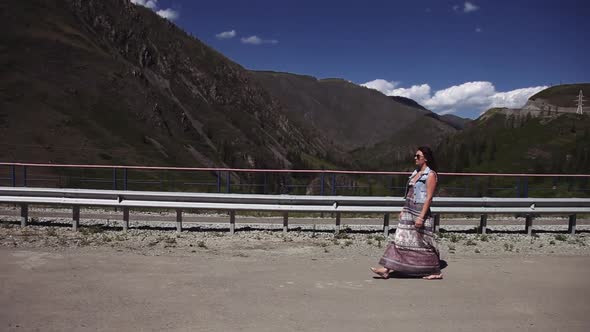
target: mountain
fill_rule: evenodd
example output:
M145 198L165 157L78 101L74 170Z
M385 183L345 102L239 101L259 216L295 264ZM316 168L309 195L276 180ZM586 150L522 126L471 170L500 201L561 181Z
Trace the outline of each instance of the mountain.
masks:
M457 133L458 131L446 123L438 120L436 115L432 113L436 116L426 116L420 117L399 131L392 134L386 139L379 143L369 147L360 148L351 152L355 162L365 169L388 170L410 170L413 166L413 161L412 157L419 146L428 146L432 147L436 146L446 138Z
M576 108L579 91L582 90L586 95L590 95L590 83L580 83L578 84L567 84L554 86L541 91L529 98L529 102L545 103L553 106L565 108Z
M397 102L411 107L428 111L427 109L414 100L413 99L401 96L389 96L389 98L390 98Z
M452 127L459 130L463 129L471 120L469 119L460 117L452 114L438 115L434 113L430 113L429 116L435 117L437 119L448 124ZM395 101L411 107L427 111L428 112L432 112L412 99L406 97L398 96L389 96Z
M454 127L443 121L435 114L419 105L413 100L401 97L389 97L375 90L363 87L341 79L318 79L313 77L280 72L252 71L252 75L287 111L292 119L298 123L313 127L331 142L339 146L345 151L357 153L366 149L373 151L373 146L385 144L390 147L390 152L400 152L404 157L419 144L436 144L441 137L457 131ZM425 124L437 132L432 134L415 135L415 131L422 130ZM364 163L358 165L373 168L371 164Z
M467 118L463 118L452 114L446 114L441 116L440 115L440 120L444 122L457 129L461 130L465 128L472 120Z
M590 117L588 113L581 115L571 111L572 105L568 100L574 100L580 89L588 88L590 84L557 86L546 89L531 97L525 106L519 109L497 108L490 109L468 125L464 130L444 139L438 148L441 167L444 171L482 172L549 173L587 173L590 169ZM546 108L538 108L540 99L544 101Z
M0 58L4 67L0 76L0 160L62 163L197 166L220 166L268 168L289 168L301 154L321 159L330 151L339 151L288 119L286 109L252 78L248 71L148 9L123 0L30 0L26 1L5 1L0 4Z
M452 127L459 130L463 129L471 120L469 119L460 117L452 114L438 115L434 113L430 113L429 116L435 117L437 119L448 124ZM427 111L428 112L432 112L412 99L406 97L398 96L389 96L395 101L411 107Z
M313 77L286 73L248 71L148 9L123 0L32 0L0 3L1 50L0 55L4 68L0 77L0 160L13 161L63 163L266 168L388 168L399 161L404 163L418 144L434 145L461 128L458 121L436 115L408 98L387 96L341 79L317 79Z

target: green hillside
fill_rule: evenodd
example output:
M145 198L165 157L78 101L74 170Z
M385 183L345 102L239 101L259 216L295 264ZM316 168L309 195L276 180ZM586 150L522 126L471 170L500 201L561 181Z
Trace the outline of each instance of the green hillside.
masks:
M492 109L469 126L465 130L443 140L437 149L438 158L441 171L450 172L534 173L585 174L590 173L590 115L563 114L535 118L530 115L522 116L516 111L507 115ZM540 188L533 194L539 196L584 196L581 191L574 192L576 188L588 188L588 178L558 181L567 186L555 189L555 179L546 178L538 179L530 178L530 186ZM515 185L516 178L508 178L481 185L475 194L487 195L485 187L505 187L504 194L510 195L515 191L509 188Z
M582 83L578 84L569 84L553 86L538 93L529 98L531 100L543 99L548 103L556 106L565 107L576 107L577 105L576 101L580 90L582 90L584 95L590 96L590 83Z
M438 150L442 165L450 171L487 172L521 172L546 173L550 172L565 173L587 173L590 169L590 115L562 114L555 117L535 118L528 116L523 117L518 115L508 116L501 114L493 114L482 121L478 121L473 125L454 136L444 140Z

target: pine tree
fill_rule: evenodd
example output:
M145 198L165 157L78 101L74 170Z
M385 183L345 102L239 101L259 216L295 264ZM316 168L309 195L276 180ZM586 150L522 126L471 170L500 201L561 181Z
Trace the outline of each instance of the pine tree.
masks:
M496 156L497 148L497 146L495 140L492 140L492 143L490 148L489 159L490 161L494 161Z

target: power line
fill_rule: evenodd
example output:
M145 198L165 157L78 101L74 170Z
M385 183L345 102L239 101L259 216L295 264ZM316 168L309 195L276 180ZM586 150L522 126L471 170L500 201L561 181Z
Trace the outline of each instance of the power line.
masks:
M581 90L580 89L577 101L577 109L576 114L583 114L583 100L584 102L583 95L583 91Z

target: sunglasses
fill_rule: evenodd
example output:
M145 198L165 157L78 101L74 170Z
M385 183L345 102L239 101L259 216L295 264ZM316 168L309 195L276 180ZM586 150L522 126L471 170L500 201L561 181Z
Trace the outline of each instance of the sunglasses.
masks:
M419 159L423 158L423 155L416 154L415 156L414 154L414 157L415 159Z

